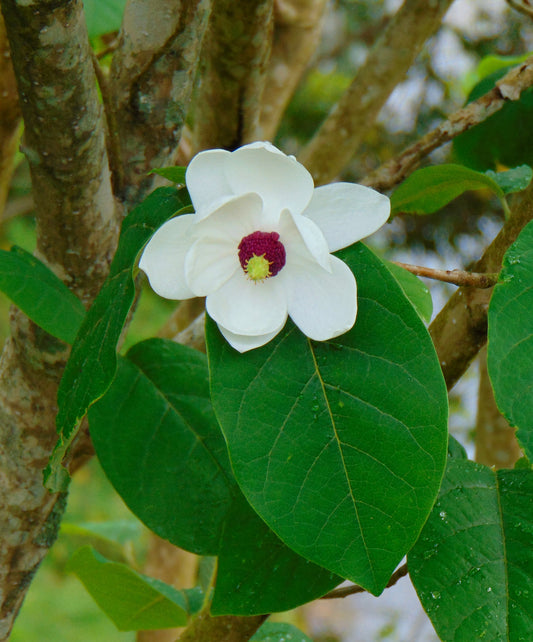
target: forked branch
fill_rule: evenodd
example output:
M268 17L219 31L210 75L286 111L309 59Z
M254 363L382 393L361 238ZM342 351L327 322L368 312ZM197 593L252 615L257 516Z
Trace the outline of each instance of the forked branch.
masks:
M523 91L533 86L533 55L528 60L512 69L501 79L496 84L494 88L479 98L453 114L445 121L418 141L408 147L399 155L386 163L363 179L361 183L379 190L386 190L395 186L414 170L422 159L436 149L467 130L484 121L502 108L506 102L518 100Z

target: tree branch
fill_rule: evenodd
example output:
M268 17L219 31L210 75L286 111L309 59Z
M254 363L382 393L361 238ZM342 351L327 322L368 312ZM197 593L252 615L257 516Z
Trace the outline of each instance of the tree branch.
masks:
M359 70L351 85L331 112L316 134L299 156L299 160L309 169L317 184L329 183L340 173L354 155L393 89L404 77L427 39L438 30L442 18L453 0L439 0L429 3L425 0L406 0L369 53L365 63Z
M6 203L10 182L14 167L14 158L19 139L20 119L20 111L15 79L12 67L7 36L3 19L0 12L0 136L0 218Z
M267 74L260 120L259 139L273 140L281 118L318 44L322 25L322 18L327 0L276 0L274 7L274 30L272 50Z
M496 85L492 90L453 114L443 123L416 142L405 149L400 155L386 163L363 179L361 183L381 191L392 188L410 174L423 158L442 145L467 130L484 121L502 108L506 102L518 100L522 92L533 85L533 55L528 60L509 71Z
M190 101L201 46L211 6L211 0L195 0L189 3L178 0L160 0L155 11L152 0L131 0L126 6L119 46L113 58L110 77L111 105L117 123L124 178L119 188L120 195L128 206L138 203L152 186L153 176L146 176L151 168L166 165L178 145Z
M445 282L460 286L465 286L479 288L488 288L492 287L496 284L498 277L498 273L490 274L470 272L456 269L452 270L446 270L436 269L393 261L393 263L418 276L428 278Z
M268 615L252 616L245 617L241 616L211 616L207 610L203 610L191 623L179 638L179 642L247 642L268 617Z
M25 126L25 151L30 165L37 216L37 253L87 305L95 295L107 273L109 261L114 251L118 229L106 153L102 112L99 102L81 0L30 3L2 0L1 4L10 45ZM55 424L57 387L67 356L66 346L37 327L18 311L13 309L11 317L12 336L6 343L0 362L0 505L3 509L0 525L0 640L6 640L33 575L56 536L65 501L64 495L50 495L42 486L42 470L57 438Z
M259 117L267 64L271 52L273 21L273 0L259 0L255 2L236 2L232 0L215 0L202 56L202 79L195 98L193 142L193 153L209 148L233 149L244 143L259 139Z
M516 461L523 455L516 439L516 429L510 425L500 412L497 406L488 373L487 364L487 352L486 347L479 352L479 387L476 426L475 447L476 445L475 460L482 464L499 469L504 468L513 468Z
M468 287L462 287L457 290L431 324L429 330L434 342L448 389L452 388L487 341L487 315L492 289L479 289ZM511 209L513 214L504 224L500 232L474 267L475 272L486 273L499 272L505 252L516 239L521 230L533 217L533 184L515 198Z

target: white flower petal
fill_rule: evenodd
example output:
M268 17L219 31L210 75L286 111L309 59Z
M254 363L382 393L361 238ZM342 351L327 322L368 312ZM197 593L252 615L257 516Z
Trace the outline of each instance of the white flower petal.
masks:
M355 278L346 264L336 257L331 256L331 264L332 270L330 274L315 263L310 263L305 268L299 266L292 269L283 280L287 293L289 315L302 332L312 339L320 341L327 340L347 332L354 324L357 311L357 290Z
M196 296L187 285L185 275L185 257L193 242L192 233L195 216L191 214L179 216L168 221L160 228L156 232L146 246L140 259L139 266L146 274L152 288L156 293L165 298L179 300L190 298Z
M248 193L242 195L229 197L222 202L205 217L198 221L195 230L198 236L209 236L215 238L233 239L237 246L242 238L261 227L262 221L263 202L256 193Z
M236 194L255 192L260 195L263 200L265 208L265 221L271 224L276 224L282 210L288 208L292 213L301 214L312 198L314 182L308 170L293 158L288 157L269 143L255 143L240 148L233 152L229 158L226 171L230 185Z
M286 249L287 261L288 266L296 262L300 263L303 261L306 265L309 260L315 259L325 270L331 271L330 262L330 253L328 245L324 236L320 229L313 221L306 217L299 215L293 215L288 210L284 210L281 215L279 227L280 238Z
M233 348L242 353L262 346L269 342L272 339L281 331L285 324L285 319L280 327L274 330L273 332L262 335L249 336L245 335L238 335L229 331L220 324L218 324L218 328L224 337Z
M390 202L388 198L372 189L361 185L346 183L333 183L315 189L310 203L303 213L317 224L323 232L331 252L348 246L362 239L376 231L388 220L390 213Z
M220 288L225 282L229 280L236 270L241 268L238 256L237 244L229 240L214 239L209 237L202 237L192 246L185 259L185 273L188 286L197 296L206 296Z
M189 164L186 171L186 184L198 218L202 218L211 211L213 204L226 197L232 196L233 192L227 179L225 168L231 153L225 150L216 149L201 152L194 157Z
M214 320L229 331L237 335L255 336L272 333L284 323L287 317L287 304L285 292L282 284L276 276L260 282L253 282L247 278L242 270L238 270L221 288L207 297L206 306L207 311Z

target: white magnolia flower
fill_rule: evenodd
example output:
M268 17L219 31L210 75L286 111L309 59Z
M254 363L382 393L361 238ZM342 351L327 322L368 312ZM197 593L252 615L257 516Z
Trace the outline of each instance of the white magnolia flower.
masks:
M355 278L347 265L330 253L352 244L377 230L388 219L390 211L389 199L369 188L355 184L337 183L314 189L312 175L293 157L287 156L269 143L256 142L233 151L213 150L202 152L193 158L186 171L186 182L196 214L182 215L168 221L155 233L142 254L140 264L156 293L166 298L179 300L206 295L206 309L228 342L240 353L264 345L282 329L288 315L305 335L319 341L331 339L348 331L354 325L357 309L357 292Z

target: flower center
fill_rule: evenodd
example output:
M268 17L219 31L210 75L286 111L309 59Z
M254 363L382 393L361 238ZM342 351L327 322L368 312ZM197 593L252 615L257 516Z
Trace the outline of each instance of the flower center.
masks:
M278 274L285 264L286 260L286 254L284 246L279 240L279 234L276 232L266 232L256 231L242 239L238 247L238 255L241 266L249 278L254 281L260 281Z

